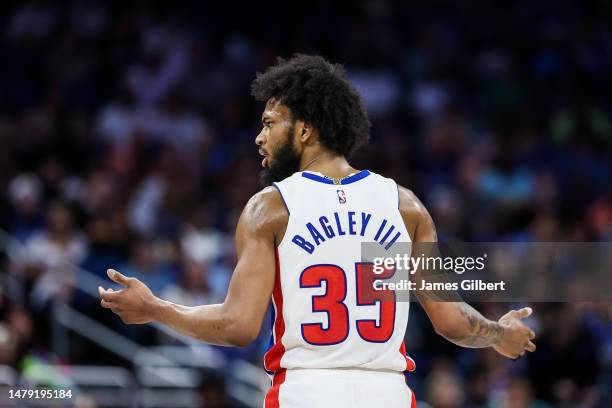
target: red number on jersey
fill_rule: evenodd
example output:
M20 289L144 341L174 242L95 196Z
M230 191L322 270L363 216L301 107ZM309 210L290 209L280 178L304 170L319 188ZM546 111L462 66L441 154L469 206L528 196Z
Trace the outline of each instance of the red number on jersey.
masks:
M302 273L300 277L300 287L304 288L321 287L324 280L326 283L326 292L322 295L316 295L312 297L312 312L323 312L327 313L328 321L328 326L325 330L322 323L307 323L301 325L302 335L306 342L316 345L331 345L340 343L346 339L349 331L348 310L346 306L343 302L346 296L346 275L341 267L334 265L321 264L308 267Z
M324 280L326 284L326 292L322 295L316 295L312 297L312 312L326 312L328 320L328 326L325 330L322 323L306 323L301 325L302 335L306 342L316 345L331 345L340 343L347 338L349 331L349 316L348 309L344 303L347 290L346 275L343 269L336 265L322 264L324 265L314 265L305 269L300 276L300 287L304 288L321 287ZM356 263L355 268L357 291L356 306L371 306L379 304L380 315L379 322L375 319L364 319L356 321L357 331L361 338L369 342L381 343L389 340L394 332L396 305L395 293L391 290L374 290L374 281L389 279L394 275L396 269L386 269L380 274L373 274L373 263Z
M378 325L375 319L367 319L357 320L356 324L359 335L366 341L379 343L388 341L391 337L394 330L396 305L396 300L394 291L388 289L380 290L374 290L374 282L378 280L383 280L391 278L395 273L395 268L385 270L379 274L373 273L373 263L356 263L355 268L357 283L357 306L370 306L379 303L380 316Z

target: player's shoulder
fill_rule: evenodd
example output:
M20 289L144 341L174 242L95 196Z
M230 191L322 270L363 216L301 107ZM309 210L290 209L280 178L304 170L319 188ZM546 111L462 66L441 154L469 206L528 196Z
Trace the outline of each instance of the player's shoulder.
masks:
M399 208L400 213L408 229L412 234L420 223L427 222L431 222L431 218L428 211L421 201L412 190L409 189L398 184Z
M252 212L260 218L266 218L277 212L287 212L281 195L277 188L274 186L268 186L258 192L251 197L247 203L245 210Z
M243 216L254 228L273 227L286 223L288 217L288 213L282 197L277 189L273 186L269 186L254 194L248 201L243 212Z
M426 212L425 206L423 204L412 190L409 189L398 184L398 190L400 211L414 212L415 213Z

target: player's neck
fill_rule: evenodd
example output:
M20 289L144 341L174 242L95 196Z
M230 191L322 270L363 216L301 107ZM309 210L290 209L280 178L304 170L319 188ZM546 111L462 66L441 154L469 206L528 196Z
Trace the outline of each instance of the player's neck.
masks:
M300 171L318 172L328 177L335 178L342 178L357 171L357 170L351 167L344 156L341 156L328 151L322 151L317 154L307 155L303 156L300 163Z

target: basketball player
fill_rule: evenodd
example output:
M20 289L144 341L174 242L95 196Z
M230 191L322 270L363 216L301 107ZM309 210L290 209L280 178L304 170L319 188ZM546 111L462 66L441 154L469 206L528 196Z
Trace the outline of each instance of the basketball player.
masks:
M265 398L265 407L403 408L415 403L415 397L406 383L404 373L415 369L414 362L407 356L403 340L408 318L409 302L370 302L361 298L358 289L362 242L436 242L436 231L428 212L411 191L378 174L352 168L346 157L368 140L370 123L359 96L347 80L343 68L317 56L297 55L288 60L282 60L255 79L251 91L257 100L266 101L262 119L263 128L255 140L263 159L262 179L268 186L250 199L239 220L236 232L237 262L225 301L221 304L187 307L159 299L140 281L109 269L109 278L125 287L117 291L99 289L102 307L112 309L126 324L139 324L156 321L204 342L221 345L244 346L256 339L271 298L274 309L273 345L264 358L264 366L273 376L272 386ZM531 309L512 310L497 321L490 321L464 302L442 302L419 298L437 333L460 346L475 348L492 347L503 356L515 358L535 349L534 334L521 320L531 314Z

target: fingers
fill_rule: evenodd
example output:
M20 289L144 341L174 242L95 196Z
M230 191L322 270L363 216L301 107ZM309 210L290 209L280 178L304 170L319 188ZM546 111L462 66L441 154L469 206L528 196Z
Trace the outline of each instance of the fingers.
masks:
M519 353L513 357L509 357L514 361L518 360L525 355L527 351L530 352L535 352L536 348L535 344L533 342L529 341L528 341L523 350Z
M100 302L101 306L104 308L109 309L114 313L120 315L120 314L122 311L122 309L118 307L118 305L116 303L112 302L102 299Z
M536 346L532 341L528 341L527 346L526 344L525 350L529 351L530 352L534 352L536 350Z
M528 330L529 339L532 340L536 337L535 332L532 330L528 328L529 332Z
M531 315L533 311L532 310L530 307L525 307L515 312L515 317L521 319L523 319Z
M111 309L113 305L112 303L103 299L100 302L101 306L104 308Z
M123 321L124 319L123 314L122 316L123 309L119 307L120 303L116 301L120 298L118 298L122 291L114 291L111 289L106 290L99 285L98 290L101 299L100 304L103 308L110 309L114 313L118 315Z
M117 271L113 269L108 269L107 272L108 277L115 282L128 287L131 279L125 276Z
M116 301L119 297L120 296L122 291L114 291L111 289L106 290L99 286L98 289L99 294L101 299L105 300L109 302Z

